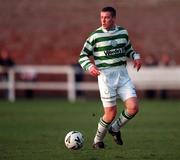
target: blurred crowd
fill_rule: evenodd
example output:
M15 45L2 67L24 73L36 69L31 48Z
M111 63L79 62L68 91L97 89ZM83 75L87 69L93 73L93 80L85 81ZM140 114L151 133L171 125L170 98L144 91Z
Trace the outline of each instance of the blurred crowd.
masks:
M176 62L172 55L167 53L164 53L160 55L150 54L148 54L144 56L144 63L143 61L144 66L149 67L159 67L159 66L163 67L167 67L176 65ZM0 74L0 81L3 82L8 81L9 76L8 78L7 70L13 68L16 64L16 63L11 55L9 50L5 48L4 48L0 50L0 69L2 70ZM161 90L157 92L156 90L150 89L145 91L145 97L149 99L152 99L158 97L157 94L158 93L161 99L167 99L168 97L168 91L166 90ZM33 82L37 81L37 76L36 71L30 68L30 69L25 72L20 74L20 80L24 81L25 82ZM84 81L84 73L79 65L80 64L75 64L71 65L73 66L76 72L75 79L77 83L80 82ZM26 98L33 98L34 96L34 91L30 89L28 89L24 91L24 94ZM77 91L76 93L78 97L83 97L84 93L81 91ZM8 97L8 90L6 90L2 92L4 97Z
M144 66L149 67L155 67L159 66L163 67L167 67L176 65L176 63L172 56L171 55L167 53L164 53L160 55L160 57L153 54L149 54L145 57L144 62ZM145 91L145 94L147 98L152 99L157 97L157 91L152 89L150 89ZM168 97L168 91L166 90L160 90L159 92L161 100L162 99L167 99Z

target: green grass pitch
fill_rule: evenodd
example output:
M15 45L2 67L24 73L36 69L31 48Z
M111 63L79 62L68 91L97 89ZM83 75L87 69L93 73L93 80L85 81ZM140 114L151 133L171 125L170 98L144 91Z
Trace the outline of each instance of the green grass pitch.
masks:
M95 101L80 102L70 103L66 101L58 100L38 100L28 101L22 100L12 103L0 100L0 160L180 160L180 101L170 100L163 101L157 100L152 101L145 100L140 101L140 111L137 116L122 129L122 134L124 142L124 146L117 146L113 141L111 136L108 133L104 141L106 145L106 149L102 150L96 150L92 149L92 144L98 121L102 112L101 102ZM67 132L72 130L77 130L83 133L85 141L83 148L77 151L72 151L65 148L64 142L64 138ZM119 106L119 110L122 110L122 103L118 102Z

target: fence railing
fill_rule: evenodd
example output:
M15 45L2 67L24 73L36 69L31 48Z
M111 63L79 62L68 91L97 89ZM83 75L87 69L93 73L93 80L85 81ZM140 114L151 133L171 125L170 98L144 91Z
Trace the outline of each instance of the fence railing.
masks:
M7 81L0 81L0 90L4 89L8 90L8 98L11 102L15 101L16 97L16 90L23 90L27 89L38 90L66 90L67 92L68 97L67 97L69 101L75 101L76 99L76 90L82 90L97 91L98 87L97 82L86 81L80 82L76 82L75 77L76 71L74 67L72 66L30 66L24 65L26 66L17 66L11 69L6 70L8 77L9 77ZM133 82L138 90L155 89L164 89L179 90L180 88L180 67L176 66L177 67L152 67L148 68L143 66L139 72L135 71L132 66L128 66L127 68ZM16 79L16 74L20 74L28 72L33 69L36 73L37 75L40 74L45 74L50 76L54 74L66 74L67 78L68 79L64 82L60 81L56 82L50 82L52 81L45 82L41 81L29 82L20 81ZM0 74L4 73L4 68L0 68Z

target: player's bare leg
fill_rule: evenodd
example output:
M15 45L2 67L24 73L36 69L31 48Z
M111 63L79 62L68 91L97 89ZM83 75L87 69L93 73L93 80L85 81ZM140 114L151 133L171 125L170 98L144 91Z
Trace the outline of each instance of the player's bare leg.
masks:
M113 136L116 143L120 145L124 144L123 143L121 136L120 128L123 126L137 114L138 110L138 106L137 99L136 97L134 97L127 99L125 102L125 110L123 110L119 117L112 125L109 129L109 133Z

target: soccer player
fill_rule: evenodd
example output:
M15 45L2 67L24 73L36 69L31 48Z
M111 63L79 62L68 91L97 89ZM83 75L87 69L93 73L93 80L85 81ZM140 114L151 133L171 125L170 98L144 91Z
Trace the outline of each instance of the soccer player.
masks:
M98 77L98 82L100 94L104 110L104 115L100 119L98 125L97 131L94 139L93 148L98 149L105 148L103 140L107 132L108 131L113 137L115 141L118 145L122 145L123 143L121 136L120 128L124 125L137 114L138 110L138 105L136 93L135 88L131 81L126 68L126 59L129 58L134 61L134 67L138 71L141 66L141 62L140 55L134 51L132 47L129 39L127 30L120 26L116 25L116 10L112 7L106 7L101 10L100 15L101 24L102 26L92 33L86 41L82 50L80 54L79 62L84 70L89 72L93 76ZM116 120L114 120L117 113L117 109L116 100L119 96L124 103L125 108ZM92 56L94 60L94 64L89 57Z

